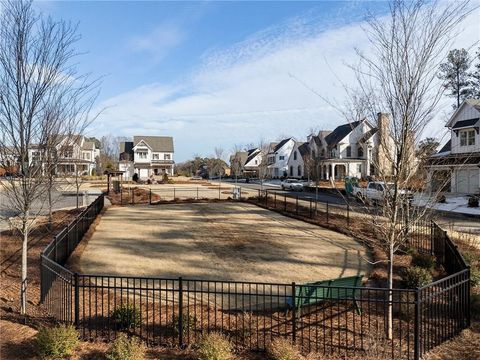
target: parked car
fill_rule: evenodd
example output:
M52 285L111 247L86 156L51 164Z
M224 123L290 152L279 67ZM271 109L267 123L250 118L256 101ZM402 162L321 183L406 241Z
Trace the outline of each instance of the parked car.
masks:
M382 182L376 181L371 181L373 182L368 182L367 187L363 188L358 186L353 186L353 194L360 200L364 202L380 203L383 202L388 193L393 196L393 184L389 183ZM411 197L411 194L406 190L400 189L400 196L406 196Z
M284 190L288 190L303 191L303 183L296 179L286 179L281 182L281 188Z

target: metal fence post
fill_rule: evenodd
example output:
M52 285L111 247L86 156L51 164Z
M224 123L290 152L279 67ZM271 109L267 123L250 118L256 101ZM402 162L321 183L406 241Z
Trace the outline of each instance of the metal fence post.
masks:
M183 346L183 284L182 277L179 277L179 303L178 320L179 340L179 347L182 348Z
M74 323L76 328L80 327L79 326L79 302L80 304L79 297L79 276L77 272L75 272L74 275Z
M219 201L221 198L221 186L219 183Z
M123 186L121 186L120 189L120 205L123 205Z
M287 198L285 194L284 196L284 211L288 210L287 209L287 203L286 198Z
M415 292L415 308L414 331L414 360L418 360L420 359L421 351L420 349L421 345L420 333L421 325L421 312L420 305L421 307L420 300L420 292L421 290L417 288Z
M298 202L299 198L297 194L296 199L296 213L298 216L298 205L299 207Z
M274 207L276 210L276 192L274 192Z
M466 308L466 328L470 327L471 323L471 290L470 281L471 271L471 267L472 266L468 265L467 270L467 279L470 280L462 285L466 287L466 298L467 305Z
M291 293L293 307L292 316L292 339L294 345L296 341L296 286L295 282L292 282L292 286Z
M350 215L349 217L350 212L350 208L348 202L347 205L347 225L349 228L350 222Z
M197 185L196 192L196 197L198 201L199 198L199 190Z
M311 219L312 217L312 199L310 199L310 203L309 206L310 204L309 211L309 215Z
M150 187L149 192L149 205L152 205L152 191Z
M173 199L175 202L176 194L176 189L174 186L173 190L174 192Z
M268 191L266 188L265 193L265 207L269 208L268 207Z
M326 205L326 221L328 225L329 222L329 203L327 200Z

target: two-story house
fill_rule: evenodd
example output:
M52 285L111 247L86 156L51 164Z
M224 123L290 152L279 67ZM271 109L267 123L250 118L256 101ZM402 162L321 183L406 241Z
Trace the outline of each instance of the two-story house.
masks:
M293 138L286 138L277 143L271 143L267 155L267 177L272 178L280 178L285 177L300 178L304 177L304 163L302 155L299 148L303 143L299 143Z
M429 159L427 166L428 174L427 184L429 192L444 191L462 194L475 194L480 192L480 99L468 99L463 102L454 113L446 125L450 131L450 138L440 151Z
M259 168L262 162L262 153L261 149L257 148L253 148L245 151L238 151L234 154L230 156L230 161L231 175L238 177L246 177L251 178L258 177L259 172Z
M167 174L173 177L174 171L174 151L173 138L166 136L133 136L133 142L122 142L120 145L119 171L124 171L124 179L131 179L134 173L138 174L140 179L147 179L152 176Z
M54 173L60 175L70 175L74 174L83 175L92 175L96 167L96 158L100 155L100 151L94 141L89 141L84 135L59 135L54 139L55 144L52 149L48 149L48 155L54 158L55 166ZM28 156L30 165L37 163L40 165L45 161L48 147L41 145L33 145L28 150Z
M387 176L392 173L392 164L387 153L392 154L394 143L389 131L389 114L379 113L377 119L377 126L373 126L366 119L345 124L339 126L332 131L321 131L316 135L310 135L308 141L310 156L315 166L321 179L328 179L342 180L346 175L361 178L377 175Z

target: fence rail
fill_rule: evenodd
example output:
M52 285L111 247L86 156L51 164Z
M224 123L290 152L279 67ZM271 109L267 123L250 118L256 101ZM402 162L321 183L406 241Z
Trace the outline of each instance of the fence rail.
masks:
M413 243L419 250L432 252L451 275L420 289L389 289L365 287L309 286L292 283L268 283L169 278L132 277L74 273L63 266L103 207L103 194L54 238L41 255L41 300L50 314L60 321L75 324L84 339L114 339L119 331L127 331L140 337L146 342L153 345L184 346L194 344L205 331L220 331L228 335L238 348L263 350L274 337L285 337L298 344L305 352L312 351L347 356L365 353L373 344L382 351L385 358L418 359L429 350L454 336L469 325L469 270L457 249L445 233L434 223L428 222L428 241L423 236ZM320 203L313 205L310 200L306 206L303 200L271 197L266 195L266 207L283 206L283 210L306 216L326 216L328 221L336 221L343 215L342 221L352 221L348 209L327 205L322 210ZM393 316L392 323L387 317L391 308ZM306 304L300 308L292 304ZM388 336L390 323L392 337ZM448 265L452 258L453 265Z

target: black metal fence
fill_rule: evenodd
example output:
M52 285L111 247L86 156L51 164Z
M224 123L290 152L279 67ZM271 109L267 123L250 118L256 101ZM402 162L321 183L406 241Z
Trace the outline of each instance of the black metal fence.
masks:
M228 335L234 344L241 349L263 350L274 337L284 337L299 345L305 352L312 351L346 356L374 352L382 358L417 359L435 346L451 338L469 325L469 270L458 251L445 233L440 233L433 223L430 229L430 248L447 270L457 271L447 277L419 289L395 289L309 285L205 280L174 278L124 277L74 273L63 266L103 206L102 195L50 243L42 254L41 265L41 300L50 314L60 321L74 323L84 339L113 339L119 331L126 331L153 345L182 346L193 344L205 331L220 331ZM295 204L295 210L302 213L310 210ZM337 213L329 213L333 222ZM456 265L448 265L453 256ZM299 308L293 304L305 304Z

